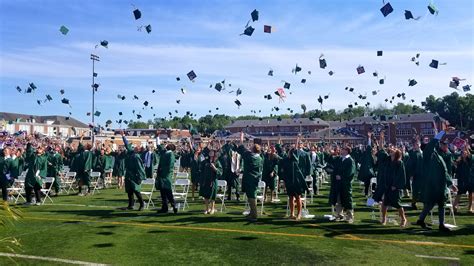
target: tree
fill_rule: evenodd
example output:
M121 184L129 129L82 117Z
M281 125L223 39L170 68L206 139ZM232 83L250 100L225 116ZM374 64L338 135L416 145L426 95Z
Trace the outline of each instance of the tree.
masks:
M460 96L456 91L451 94L445 96L441 98L436 98L432 95L426 98L425 109L433 113L437 113L443 118L448 120L453 126L462 130L474 130L474 95L470 94L466 94L466 96Z

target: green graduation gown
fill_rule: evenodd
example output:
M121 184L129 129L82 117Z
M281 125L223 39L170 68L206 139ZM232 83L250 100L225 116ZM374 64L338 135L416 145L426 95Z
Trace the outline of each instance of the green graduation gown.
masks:
M301 159L298 155L298 151L293 151L295 152L290 152L288 156L283 159L283 171L285 179L284 179L286 190L288 196L301 196L304 192L308 190L307 184L305 180L305 176L302 171L300 167L301 163L298 161Z
M416 151L412 149L409 153L409 158L406 169L407 174L412 180L412 196L413 200L417 201L421 201L421 194L424 181L423 178L423 154L420 150Z
M471 169L473 169L474 160L472 156L471 154L467 159L461 159L458 163L456 170L456 177L458 181L458 194L461 195L465 194L467 192L471 193L474 192L474 176L474 172L473 171L471 175Z
M200 184L199 195L206 199L216 200L217 191L217 181L222 174L222 167L220 161L216 159L215 166L218 169L215 171L211 168L209 159L205 159L201 164L201 180Z
M388 170L385 176L384 185L384 197L383 201L386 206L390 206L398 209L401 208L401 201L403 190L405 187L406 178L405 173L405 169L403 161L399 161L395 162L391 161L388 166ZM392 187L395 187L395 190L392 190Z
M131 149L127 148L127 155L125 159L125 168L126 168L124 181L125 185L125 191L128 193L136 193L141 191L141 186L142 180L146 179L144 167L143 162L140 155L136 153Z
M278 168L279 160L280 159L277 154L272 155L268 153L264 154L263 164L262 181L264 181L265 182L267 187L271 190L275 190L277 183Z
M120 152L118 152L114 153L114 157L115 159L114 161L113 176L120 177L126 176L125 175L125 162L126 152L124 151Z
M156 189L161 190L161 189L170 190L172 189L172 181L174 172L175 156L173 152L171 151L166 151L161 154L155 184Z
M242 145L237 148L237 152L242 156L244 169L243 168L242 187L242 191L246 193L247 198L252 199L256 199L256 194L258 187L258 182L261 180L263 168L263 160L260 154L254 154L248 150Z
M365 150L365 151L360 154L360 167L358 175L358 180L362 181L363 182L369 182L371 178L375 176L374 169L375 163L374 158L372 155L372 146L368 144Z

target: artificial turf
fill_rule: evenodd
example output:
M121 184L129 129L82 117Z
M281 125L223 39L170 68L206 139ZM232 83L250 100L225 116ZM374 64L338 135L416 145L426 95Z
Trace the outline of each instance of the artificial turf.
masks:
M364 206L366 200L361 193L361 189L357 183L354 187L355 203L355 223L331 222L322 216L332 213L327 203L328 186L324 187L321 192L308 207L311 214L316 214L315 218L297 222L286 218L286 196L281 195L281 203L265 203L265 213L257 223L248 223L243 216L244 203L226 202L227 210L212 216L202 214L203 205L201 200L190 201L188 209L177 214L159 215L152 209L140 212L119 210L118 207L126 206L126 193L117 189L106 189L95 195L84 197L65 195L53 198L54 203L41 206L18 207L22 212L22 218L12 226L2 229L0 236L13 236L21 242L21 248L16 252L23 254L109 264L130 265L183 265L230 264L234 265L277 264L304 264L349 265L353 264L414 265L426 264L433 265L474 265L474 216L463 213L456 215L458 228L450 234L440 233L436 230L426 231L411 225L404 229L392 224L382 226L371 216L372 209ZM17 264L54 265L61 263L15 258ZM409 222L415 222L420 211L407 210ZM439 257L459 258L459 261L449 259L421 258L416 255L423 255ZM0 256L0 265L12 264L12 260ZM154 202L159 205L159 191L154 194ZM392 215L396 216L396 211L390 211Z

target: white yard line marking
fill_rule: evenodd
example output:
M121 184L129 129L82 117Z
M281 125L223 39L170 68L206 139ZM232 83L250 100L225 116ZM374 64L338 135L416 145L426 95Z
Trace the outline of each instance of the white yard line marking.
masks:
M457 261L461 260L459 258L451 257L440 257L436 256L420 255L415 255L415 257L424 258L432 259L447 260Z
M111 206L106 206L94 205L76 204L66 204L68 203L63 204L59 204L53 203L55 204L44 204L42 205L49 206L66 206L83 207L88 207L105 208L120 208L120 206L115 207Z
M4 253L0 252L0 256L8 257L13 258L20 258L38 260L56 262L71 264L80 265L90 265L99 266L108 265L106 264L101 264L89 262L80 261L63 259L50 257L35 256L19 254L9 253Z

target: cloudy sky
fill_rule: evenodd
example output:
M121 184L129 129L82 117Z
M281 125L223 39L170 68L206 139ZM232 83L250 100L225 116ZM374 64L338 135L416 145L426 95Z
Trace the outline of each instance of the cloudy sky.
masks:
M330 95L321 107L341 109L354 102L365 103L358 99L358 94L367 95L371 105L385 104L384 99L403 92L418 104L428 95L442 96L456 91L448 86L451 77L465 78L461 85L472 84L474 79L474 5L472 0L432 1L439 10L439 15L431 15L427 8L429 1L415 0L392 0L393 12L384 18L380 11L382 1L313 0L303 1L209 1L133 1L134 6L142 11L142 16L138 21L133 18L131 1L78 0L62 1L0 0L0 111L45 115L50 114L67 115L72 111L72 116L85 122L92 119L85 114L91 111L92 64L90 58L91 53L99 55L101 61L96 64L97 80L100 86L96 96L96 109L102 113L98 119L102 124L108 119L117 120L119 111L124 112L123 119L133 119L133 109L145 119L165 116L171 111L177 110L181 116L188 110L201 116L212 112L233 115L251 114L251 110L261 110L262 114L269 115L273 106L280 106L280 113L288 108L300 111L300 105L304 104L310 109L321 108L317 100L319 95ZM256 29L252 36L241 35L253 9L260 11L259 20L249 24ZM283 86L283 80L292 84L284 103L280 103L273 91ZM17 85L25 90L32 81L38 88L34 94L17 93ZM226 91L219 92L208 86L226 80ZM152 24L152 33L137 32L137 26ZM428 67L433 58L447 64L435 69ZM327 69L319 68L318 58L322 53L327 61ZM409 10L420 20L405 20L404 11ZM193 69L197 75L195 82L190 82L186 74ZM36 101L45 98L48 93L54 100L38 105ZM376 78L371 74L375 71L386 80L381 86ZM94 47L103 40L109 41L108 48ZM59 29L63 25L70 29L67 35L60 34ZM262 32L265 24L274 28L271 34ZM419 67L410 59L420 52ZM356 69L360 64L367 72L358 76ZM239 88L243 91L240 97L228 92ZM71 107L60 103L62 97L70 100ZM412 87L408 86L408 79L414 79L419 83ZM292 71L296 64L303 70L295 75ZM354 87L355 93L346 92L345 87ZM238 109L234 102L237 98L243 103ZM145 100L151 103L148 108L142 109ZM118 99L117 94L127 96L125 101ZM273 99L269 101L263 97L272 93ZM383 56L377 57L377 50L383 50ZM266 75L271 68L274 73L273 77ZM66 90L64 96L59 93L60 89ZM375 97L371 95L374 90L379 91ZM139 96L139 100L133 100L133 95ZM304 84L300 82L303 78L308 81ZM181 88L185 88L186 94L181 93ZM327 75L331 69L335 75Z

